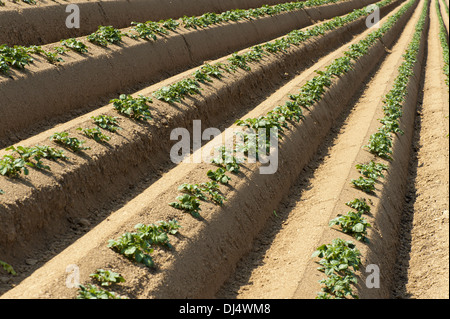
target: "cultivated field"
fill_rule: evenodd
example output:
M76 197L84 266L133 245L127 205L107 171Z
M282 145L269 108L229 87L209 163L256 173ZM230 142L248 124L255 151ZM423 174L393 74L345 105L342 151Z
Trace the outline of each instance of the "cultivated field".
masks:
M52 0L0 0L0 299L41 298L219 299L409 298L449 298L449 145L448 0L312 0L293 2L261 0L170 0ZM68 5L76 5L80 11L79 28L67 28ZM263 139L254 141L256 130L264 128ZM186 161L178 161L180 152L187 151ZM227 147L217 150L224 140Z

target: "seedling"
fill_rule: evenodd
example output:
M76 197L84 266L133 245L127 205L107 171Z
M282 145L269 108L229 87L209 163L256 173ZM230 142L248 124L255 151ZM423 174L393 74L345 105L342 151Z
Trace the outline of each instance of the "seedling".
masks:
M11 47L4 45L0 45L0 70L4 73L8 72L10 66L17 69L23 69L29 64L33 63L34 59L29 55L29 51L25 47L21 46L17 46Z
M321 293L320 291L315 299L345 299L348 295L358 300L358 296L354 293L352 288L352 284L357 284L357 278L353 276L341 276L333 274L325 279L318 281L324 285Z
M100 288L94 285L90 284L86 286L80 284L78 293L77 298L78 299L127 299L127 298L117 295L113 292L111 292L102 288Z
M184 192L193 196L200 200L205 200L203 201L209 200L205 194L205 193L210 195L210 200L218 205L222 205L225 200L224 196L220 194L219 189L219 185L214 181L198 184L190 184L186 183L179 186L178 190Z
M203 65L200 70L201 72L202 73L208 76L214 77L215 78L220 79L223 77L222 73L224 72L222 71L221 70L221 65L223 64L218 63L214 65L212 65L207 63Z
M172 103L181 102L186 96L199 94L201 91L199 84L195 79L188 78L180 81L172 85L164 87L157 91L152 94L159 100L164 101L168 103Z
M132 22L132 25L134 25L133 30L137 32L140 38L148 40L150 39L157 40L157 34L168 34L168 26L169 28L173 26L174 25L169 22L164 26L156 22L150 21L146 21L148 22L142 23Z
M154 250L151 246L149 242L141 237L138 233L125 232L117 241L113 240L109 240L108 247L119 253L123 255L127 258L131 260L135 260L137 263L141 263L150 268L153 268L155 265L153 260L150 255Z
M197 70L196 72L195 70L194 76L195 80L202 83L211 82L212 82L212 80L210 76L205 73L204 74L201 70Z
M323 271L327 276L331 276L332 274L353 276L354 275L353 271L358 271L361 263L360 254L359 250L356 247L351 241L345 241L339 238L333 240L331 244L319 246L312 256L322 258L319 262L320 266L317 270Z
M60 57L58 56L58 52L45 51L41 53L45 56L45 57L49 63L55 64L59 62L64 62L64 60Z
M54 47L54 50L59 54L64 54L69 51L70 51L69 49L62 47Z
M238 68L240 68L246 71L250 71L252 69L251 68L248 64L248 59L246 59L246 57L237 53L233 53L231 57L227 58L230 63L232 68L235 70Z
M238 173L240 169L240 167L239 163L242 162L242 159L238 159L234 156L232 155L231 151L227 150L226 147L223 146L218 148L220 155L218 158L215 158L211 160L212 163L224 168L228 171L232 173Z
M361 176L357 179L353 179L351 182L355 187L367 193L373 192L375 189L375 180L371 178L365 178L362 176Z
M359 172L366 177L376 180L380 177L384 178L384 176L382 172L387 170L388 168L387 166L381 163L376 163L372 161L368 164L358 164L357 163L356 168L361 171Z
M169 222L161 222L157 225L151 224L152 225L136 224L135 228L142 239L147 241L150 245L159 246L164 246L168 248L172 248L168 235L170 234L175 235L180 227L176 221L173 220Z
M210 197L211 201L220 206L224 204L222 203L226 200L225 198L220 192L219 188L219 184L215 181L211 181L200 184L201 190L209 194L211 198Z
M369 150L369 152L380 157L384 159L391 160L392 160L391 153L392 155L392 149L391 151L392 143L392 139L389 133L384 131L380 131L370 136L369 140L369 144L365 147Z
M222 184L228 184L231 179L230 177L226 175L226 171L224 168L220 167L215 171L211 170L210 169L207 173L207 176L212 180L218 182Z
M346 203L346 205L350 207L363 214L369 214L371 210L370 206L367 203L365 198L360 198L362 199L355 198L355 199Z
M272 42L266 43L264 46L265 50L266 50L271 53L283 52L287 52L288 51L286 50L290 48L290 44L288 43L287 39L281 38L283 39L278 39Z
M203 189L197 184L191 184L185 183L181 185L178 188L179 191L184 192L193 196L194 196L200 200L207 200L207 198L203 193Z
M0 260L0 265L4 270L10 274L15 275L17 275L16 271L14 269L11 265L5 262Z
M122 254L126 257L137 262L145 265L150 268L155 267L154 261L150 255L154 250L152 246L157 245L165 246L170 248L171 246L169 242L168 234L175 234L178 232L179 224L174 220L167 222L159 222L159 225L150 225L138 224L134 227L137 231L132 233L128 232L124 233L117 241L113 240L110 240L108 246L117 252Z
M181 226L178 222L177 220L173 219L168 221L159 221L157 224L157 228L161 231L171 235L174 235L178 233Z
M5 149L7 150L11 150L19 154L20 158L23 159L26 165L31 167L35 167L39 169L51 170L50 169L50 167L43 164L41 160L41 158L45 156L44 155L40 150L39 148L28 147L20 146L16 147L12 146ZM33 158L36 162L35 164L31 161Z
M159 23L161 26L171 31L175 31L178 27L181 24L177 21L172 19L169 19L165 20L161 20Z

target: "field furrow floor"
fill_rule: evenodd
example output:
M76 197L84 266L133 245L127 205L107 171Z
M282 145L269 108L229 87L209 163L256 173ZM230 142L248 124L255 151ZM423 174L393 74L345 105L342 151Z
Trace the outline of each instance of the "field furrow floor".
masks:
M99 268L106 267L122 273L127 281L120 292L134 298L198 298L213 297L226 279L231 275L233 267L249 250L254 239L302 171L314 156L336 121L360 88L353 84L362 82L374 71L387 50L401 33L404 40L417 18L416 2L383 37L382 42L376 42L367 55L359 59L352 70L334 82L321 101L305 113L305 119L282 139L279 155L280 159L277 173L272 175L259 174L257 164L245 164L240 173L232 176L231 184L221 189L228 200L221 209L210 203L202 204L201 218L197 220L188 214L168 207L168 203L174 200L178 193L177 187L183 183L198 183L206 181L206 173L213 165L205 163L195 164L182 163L170 170L154 183L75 242L28 277L20 284L3 295L2 298L74 298L76 290L66 286L66 270L68 265L78 265L82 282L87 281L90 273ZM118 255L106 246L108 240L116 238L125 231L130 230L138 223L152 223L175 217L183 227L181 233L171 238L174 250L156 250L154 256L157 268L151 271ZM265 114L270 106L274 107L285 94L292 93L313 76L313 71L323 68L326 64L322 58L315 66L303 72L291 82L269 96L243 118ZM326 58L330 63L338 55L337 51ZM322 225L320 238L327 229ZM367 121L374 121L373 116L368 115ZM207 143L199 152L209 148ZM358 35L352 42L362 38ZM343 47L336 50L343 53ZM301 278L300 272L296 275Z
M337 235L335 231L327 229L329 221L336 217L336 213L343 213L342 204L352 199L349 195L351 173L361 157L361 150L367 142L367 137L373 133L374 123L380 116L383 97L391 88L393 80L403 59L403 55L415 30L415 25L421 13L420 4L403 30L397 43L391 48L386 48L386 56L375 72L361 86L361 90L349 105L337 125L334 127L314 159L299 177L288 198L282 202L266 226L264 232L258 237L252 250L239 264L234 274L216 296L222 298L257 299L314 298L320 290L319 280L324 278L323 272L314 271L317 266L311 257L315 249ZM275 272L282 275L276 276Z

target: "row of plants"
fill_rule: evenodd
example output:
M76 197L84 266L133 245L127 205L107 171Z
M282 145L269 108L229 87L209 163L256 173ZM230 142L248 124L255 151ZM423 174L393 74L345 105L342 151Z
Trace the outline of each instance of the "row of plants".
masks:
M351 284L357 284L357 278L354 271L358 270L360 263L360 254L351 242L336 239L331 245L323 245L318 248L312 257L321 257L319 270L325 272L327 278L319 282L323 284L322 291L318 293L317 299L330 299L351 297L358 298L351 288ZM414 35L404 55L404 61L399 68L399 73L390 92L386 96L382 106L385 111L385 117L379 121L383 124L378 133L404 134L399 128L399 122L401 115L401 109L407 94L407 88L410 78L414 75L413 71L416 63L422 35L428 13L428 0L426 0L421 16L416 26ZM341 231L350 235L360 242L368 243L367 230L371 226L362 215L370 213L370 207L364 197L345 203L356 211L350 211L345 215L340 215L329 222L329 226L340 226ZM357 164L356 167L362 175L360 179L351 181L353 186L367 193L375 190L373 183L380 177L384 177L383 172L388 170L388 165L372 162L365 164ZM390 160L392 142L381 151L370 143L380 135L373 134L367 147L369 152L385 160ZM334 256L339 249L343 251L338 259ZM354 262L354 265L344 262L340 259L349 260ZM357 184L359 180L364 180L368 184ZM405 7L411 5L416 0L412 0Z
M260 8L246 10L236 9L219 14L211 13L206 13L198 17L184 17L177 21L172 19L162 20L158 22L150 21L143 23L132 22L131 32L124 32L111 26L99 26L98 30L87 36L87 40L92 43L105 47L111 44L118 44L122 41L122 37L125 36L135 39L157 40L157 36L161 36L168 35L170 31L175 32L179 27L190 28L205 27L214 24L232 21L234 22L246 19L253 19L262 17L268 15L272 15L304 8L318 6L330 3L335 3L344 0L309 0L307 1L301 1L285 3L272 6L264 6ZM47 61L53 64L65 61L61 56L68 50L72 50L81 54L87 53L89 49L85 43L78 39L74 38L60 40L62 47L57 47L52 50L45 50L40 46L33 46L29 47L19 46L10 47L4 44L0 46L0 73L7 75L11 67L19 69L23 69L35 60L29 54L37 54L45 57Z
M448 87L449 85L449 54L448 37L447 30L445 26L440 7L438 0L437 2L436 0L435 4L439 22L439 37L441 45L443 52L444 66L443 71L446 77L445 81ZM448 15L448 6L447 6L445 1L443 1L446 10Z

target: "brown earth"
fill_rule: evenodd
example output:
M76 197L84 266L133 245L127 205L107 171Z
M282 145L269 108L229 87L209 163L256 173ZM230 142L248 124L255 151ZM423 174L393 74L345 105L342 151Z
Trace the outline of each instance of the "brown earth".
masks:
M10 77L0 76L0 88L3 97L0 103L0 147L5 147L18 141L34 135L55 124L67 121L72 117L77 116L105 104L111 99L123 93L130 93L183 71L190 67L198 66L206 60L215 59L252 45L278 37L294 29L302 28L312 24L316 21L347 13L356 8L376 1L372 0L357 1L350 0L340 3L325 5L318 9L314 7L262 18L251 21L241 21L234 23L226 23L199 30L181 30L156 41L134 40L125 37L121 46L112 45L105 49L89 44L89 52L82 55L70 52L64 57L65 61L57 66L49 64L41 58L23 72L12 71ZM57 45L52 43L49 47Z

